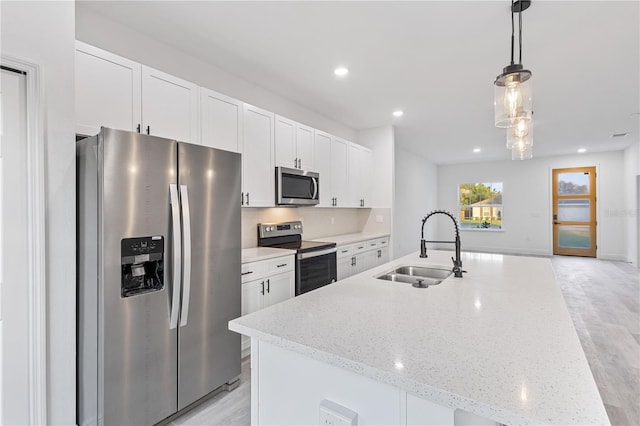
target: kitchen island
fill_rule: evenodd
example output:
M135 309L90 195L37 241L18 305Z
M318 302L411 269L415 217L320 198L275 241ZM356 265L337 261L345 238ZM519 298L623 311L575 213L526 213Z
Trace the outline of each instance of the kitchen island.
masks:
M415 253L322 288L229 322L229 329L251 337L252 391L252 424L318 424L320 403L327 399L358 414L358 424L609 424L605 410L548 259L490 254L462 253L463 268L468 271L463 278L449 277L439 284L425 288L415 288L411 284L381 280L375 277L402 265L451 267L451 252L430 250L428 258L422 259Z

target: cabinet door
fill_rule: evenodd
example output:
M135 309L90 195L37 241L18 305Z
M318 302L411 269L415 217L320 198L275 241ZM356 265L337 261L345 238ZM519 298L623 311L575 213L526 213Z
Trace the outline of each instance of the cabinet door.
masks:
M86 44L81 42L76 42L75 73L76 133L89 136L97 134L102 126L129 131L136 131L141 122L141 65L134 62Z
M316 171L314 161L314 140L313 129L309 127L300 124L296 124L296 153L298 161L298 168L301 169L311 171Z
M319 191L320 197L318 207L328 207L332 206L332 190L331 173L332 169L331 158L331 135L315 130L314 135L314 153L315 171L319 173Z
M242 102L205 88L200 88L201 136L200 140L202 145L234 152L241 152L242 148Z
M264 279L257 279L259 280L250 281L241 285L242 289L241 298L241 315L246 315L264 308L263 298L264 300L263 292L265 281Z
M361 152L360 146L354 143L349 143L348 152L348 207L361 207L362 194L361 189Z
M142 132L153 135L185 142L198 143L198 86L192 83L142 65L142 117L143 127Z
M338 138L332 137L331 142L331 179L332 197L336 199L336 207L345 207L349 206L348 193L348 164L347 160L348 156L348 142Z
M352 261L353 263L352 257L345 257L337 260L337 281L350 277L352 273Z
M265 307L278 303L293 297L295 292L294 285L295 287L295 277L293 272L289 272L272 276L265 279L266 294L265 295Z
M275 187L274 178L275 174L273 150L274 140L274 115L269 112L244 103L244 112L243 123L244 127L243 160L243 189L245 196L244 207L273 207L275 203Z
M360 162L360 169L361 189L363 201L363 207L367 207L369 208L373 206L372 200L373 162L373 153L369 148L362 147Z
M389 260L389 249L388 247L384 247L379 249L379 253L377 261L377 265L380 265L388 262Z
M296 123L284 117L279 116L275 116L275 162L277 166L282 166L292 168L297 168L296 145Z

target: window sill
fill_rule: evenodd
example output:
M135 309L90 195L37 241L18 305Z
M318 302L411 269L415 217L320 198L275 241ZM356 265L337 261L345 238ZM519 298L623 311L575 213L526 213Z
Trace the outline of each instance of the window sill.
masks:
M482 228L459 228L461 232L462 231L477 232L481 232L498 233L503 232L506 230L503 228L498 229Z

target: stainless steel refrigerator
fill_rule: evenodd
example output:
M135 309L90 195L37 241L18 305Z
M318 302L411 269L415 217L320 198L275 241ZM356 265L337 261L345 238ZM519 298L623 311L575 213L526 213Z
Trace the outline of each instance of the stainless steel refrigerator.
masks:
M241 164L239 154L130 132L102 128L99 135L77 142L78 299L78 424L149 425L161 421L222 386L233 386L240 373L240 336L227 330L227 322L241 315L241 226L240 222Z

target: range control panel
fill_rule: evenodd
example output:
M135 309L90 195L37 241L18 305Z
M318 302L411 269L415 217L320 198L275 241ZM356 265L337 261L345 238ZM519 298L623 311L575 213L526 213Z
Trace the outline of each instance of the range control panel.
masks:
M291 221L293 222L275 223L262 223L258 225L258 234L259 238L264 238L302 234L303 230L302 221Z

